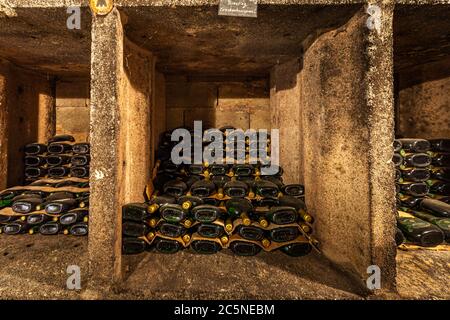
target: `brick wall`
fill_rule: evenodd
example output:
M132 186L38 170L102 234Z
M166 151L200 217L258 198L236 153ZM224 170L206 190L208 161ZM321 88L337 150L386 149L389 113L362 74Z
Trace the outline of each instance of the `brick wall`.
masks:
M166 76L166 102L167 110L166 125L168 130L181 126L193 126L193 120L202 120L204 130L207 126L214 127L229 125L244 129L270 129L270 106L268 78L226 78L193 78L182 76Z

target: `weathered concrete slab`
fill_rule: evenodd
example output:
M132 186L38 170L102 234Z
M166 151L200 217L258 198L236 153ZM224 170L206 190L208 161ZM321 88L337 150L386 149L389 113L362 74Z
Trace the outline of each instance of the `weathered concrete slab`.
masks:
M276 65L271 72L271 94L270 98L271 110L271 123L272 129L278 129L280 136L279 156L281 165L284 171L283 180L286 183L304 183L303 134L303 127L301 107L301 68L298 58L283 64Z
M302 104L302 116L304 120L304 137L306 197L309 210L316 216L316 230L324 254L334 262L361 279L361 285L365 286L366 271L369 266L375 264L381 268L386 287L392 287L395 281L395 258L394 231L395 222L394 201L395 197L393 167L390 161L392 155L393 121L392 66L391 59L392 15L389 8L384 8L381 32L371 31L365 27L367 17L361 11L344 28L321 35L308 50L303 59Z

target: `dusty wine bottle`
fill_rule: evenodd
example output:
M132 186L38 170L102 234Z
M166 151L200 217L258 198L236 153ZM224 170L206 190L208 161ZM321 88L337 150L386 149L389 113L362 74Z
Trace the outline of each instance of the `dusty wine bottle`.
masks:
M396 167L400 167L403 163L403 157L398 153L394 153L392 160L395 166Z
M431 213L432 214L436 216L450 218L450 205L441 201L433 199L428 198L424 198L420 203L420 208Z
M432 139L428 141L430 141L431 147L433 151L444 152L450 152L450 139Z
M433 166L442 167L450 167L450 153L441 153L429 152L432 158L432 164Z
M450 168L433 168L430 170L431 178L448 182L450 182Z
M431 146L429 141L424 139L413 139L406 138L402 139L396 139L401 142L402 148L404 150L410 152L421 153L426 152L430 150Z
M396 139L395 139L393 143L394 152L396 153L400 152L400 151L402 148L402 144L400 140Z
M444 235L442 231L437 227L423 220L410 215L408 217L404 216L397 217L397 223L399 228L403 233L407 239L422 246L427 247L431 247L436 246L440 244L444 241Z
M430 179L430 172L428 169L424 168L404 168L406 169L401 169L401 176L403 180L407 181L418 182L422 182Z
M400 187L400 191L401 193L405 193L414 197L419 197L424 196L429 192L429 188L426 182L404 182L398 184Z
M404 167L417 167L421 168L429 166L431 164L432 160L429 154L423 153L406 153L402 152L401 154L403 158L403 163Z
M431 223L439 228L444 234L447 241L450 239L450 218L445 218L437 217L431 214L424 212L414 210L410 213L418 218Z
M397 227L396 229L395 240L397 246L398 246L404 243L405 241L405 237L401 230Z
M434 194L438 194L448 196L450 195L450 183L438 180L428 180L427 182L429 186L429 192Z

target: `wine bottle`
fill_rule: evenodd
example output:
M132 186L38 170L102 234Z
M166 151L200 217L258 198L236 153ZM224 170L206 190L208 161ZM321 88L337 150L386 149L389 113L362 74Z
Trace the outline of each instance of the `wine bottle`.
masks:
M431 147L433 151L442 152L450 152L450 139L432 139L428 141L430 141Z
M403 157L398 153L394 153L392 160L393 164L394 162L395 167L400 167L403 163Z
M90 156L88 155L73 155L70 161L73 167L74 166L85 166L89 164L90 162Z
M190 246L196 253L203 254L214 254L221 250L222 248L219 243L213 241L201 240L197 240L192 242Z
M409 139L403 138L405 139L397 139L400 143L401 141L402 149L409 152L420 153L426 152L430 150L431 146L430 142L428 140L422 139Z
M393 143L394 153L396 153L400 152L400 151L402 148L402 144L400 140L396 139L395 139Z
M48 165L48 166L53 167L59 166L63 166L70 163L71 161L71 157L70 155L58 154L51 154L46 157L46 161Z
M414 197L419 197L424 196L429 192L429 188L426 182L404 182L398 184L400 187L400 191L401 193L405 193Z
M403 233L407 239L421 246L426 247L432 247L436 246L440 244L444 241L444 235L442 231L437 227L421 219L415 217L411 215L406 216L401 216L397 218L397 224L399 228Z
M429 154L425 153L410 153L402 152L401 155L403 158L403 167L416 167L421 168L429 166L431 164L432 160Z
M437 200L428 198L424 198L420 203L420 208L431 213L432 214L439 217L443 217L450 218L450 205L444 202Z
M401 169L401 176L404 181L421 182L425 181L430 179L430 171L426 168L403 168L405 169Z
M397 246L398 246L404 243L405 241L405 237L401 230L397 227L396 229L395 240Z
M450 218L445 218L437 217L431 214L424 212L414 210L410 213L416 217L428 222L431 223L439 228L444 234L447 241L450 239Z
M88 143L77 143L72 146L72 150L74 154L85 155L90 153L90 144Z
M431 178L438 180L447 181L445 182L450 182L450 168L433 168L430 170Z
M30 143L32 144L27 144L24 149L25 154L28 155L41 155L47 152L47 146L43 144L35 143Z
M434 194L438 194L446 196L450 196L450 183L438 180L428 180L427 182L429 186L430 191L429 192Z

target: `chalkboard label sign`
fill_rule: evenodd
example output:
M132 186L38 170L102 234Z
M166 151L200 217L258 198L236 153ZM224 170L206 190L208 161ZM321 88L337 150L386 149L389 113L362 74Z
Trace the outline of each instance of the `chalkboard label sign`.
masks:
M257 17L257 0L220 0L219 7L219 15L226 16L251 17Z

